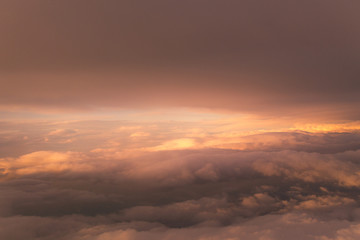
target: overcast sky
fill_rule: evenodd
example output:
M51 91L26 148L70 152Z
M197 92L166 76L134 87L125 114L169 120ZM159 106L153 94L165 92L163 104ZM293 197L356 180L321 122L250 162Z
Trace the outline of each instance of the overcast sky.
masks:
M262 114L282 114L340 110L339 118L354 119L358 117L359 92L360 28L359 3L354 1L319 0L315 1L216 1L212 0L178 1L111 1L77 0L73 1L15 0L1 0L0 5L0 52L0 70L2 86L0 92L0 103L3 109L14 107L45 107L55 109L68 108L88 109L110 107L122 108L157 107L198 107L223 109Z

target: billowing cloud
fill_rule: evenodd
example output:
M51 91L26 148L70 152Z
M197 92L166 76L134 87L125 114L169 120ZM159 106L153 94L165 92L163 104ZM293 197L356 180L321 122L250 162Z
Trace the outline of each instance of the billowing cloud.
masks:
M32 239L164 239L168 238L211 239L238 238L242 236L248 239L284 239L299 230L298 239L336 239L345 234L357 236L356 224L360 221L358 190L359 186L359 151L347 151L340 153L316 153L284 150L276 151L247 151L216 149L193 150L151 151L136 157L121 157L117 154L102 156L97 153L55 152L35 152L15 158L1 158L2 169L1 182L1 220L7 228L0 231L3 236L11 236L15 239L27 238ZM10 229L17 229L15 222L29 230L14 235L10 234ZM46 227L55 231L40 230Z

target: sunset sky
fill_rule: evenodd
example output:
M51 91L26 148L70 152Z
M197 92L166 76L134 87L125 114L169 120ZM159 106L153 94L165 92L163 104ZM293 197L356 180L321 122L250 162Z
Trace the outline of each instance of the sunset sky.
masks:
M296 1L282 0L52 0L0 0L0 240L218 240L355 240L360 238L360 1L331 0Z

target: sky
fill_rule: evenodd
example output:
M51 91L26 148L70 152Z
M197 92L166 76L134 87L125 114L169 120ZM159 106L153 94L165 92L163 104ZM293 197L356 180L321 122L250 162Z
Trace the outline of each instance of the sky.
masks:
M360 238L360 66L360 2L327 0L303 1L275 0L271 1L161 0L104 0L0 0L0 239L59 240L143 240L160 239L221 240L225 239L268 240L302 239L319 240L354 240Z

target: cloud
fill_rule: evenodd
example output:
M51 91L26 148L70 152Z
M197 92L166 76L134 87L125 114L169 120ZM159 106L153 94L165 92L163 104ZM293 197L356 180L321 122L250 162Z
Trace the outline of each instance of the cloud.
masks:
M358 238L360 235L360 225L358 224L354 224L349 227L350 228L341 229L336 232L336 237L332 238L324 237L319 238L319 239L324 240L339 240L354 239Z
M225 124L206 123L201 136L190 136L199 124L193 122L183 125L176 123L127 124L120 121L107 121L57 123L49 121L44 123L3 123L8 129L1 132L3 139L18 139L7 146L18 149L18 156L0 157L0 227L0 238L39 240L113 239L237 239L241 237L247 239L326 239L357 238L357 226L360 222L359 193L360 154L358 144L358 130L348 130L342 132L266 131L242 132L227 135L218 129L227 128ZM76 151L70 151L54 139L54 143L42 141L44 137L75 136ZM34 150L22 155L17 141L24 141L23 135L30 136L25 141ZM171 148L170 144L189 139L194 146L182 148ZM216 139L225 142L223 146L204 147L205 143ZM144 146L150 148L168 144L168 148L145 151ZM149 132L149 136L130 137L132 133ZM234 142L233 149L225 149L229 142ZM86 143L90 144L81 151L79 146ZM56 150L60 144L64 150Z
M357 162L352 162L350 161L346 163L340 159L345 157L352 157L358 154L358 150L354 153L345 153L342 155L322 155L314 153L312 154L294 154L280 153L276 159L271 158L271 161L260 161L254 162L254 169L268 176L277 176L284 175L291 179L300 179L307 182L330 181L336 181L339 185L351 187L359 186L360 173L357 169Z
M62 172L68 170L73 170L80 171L89 170L89 165L79 161L82 159L81 154L68 152L69 153L63 153L44 151L40 151L24 155L16 159L6 158L1 160L2 165L4 170L3 174L7 175L8 174L13 175L11 174L20 175L26 175L36 173L43 173Z
M242 224L238 223L227 227L205 226L200 226L186 229L182 228L177 229L165 228L160 225L154 225L152 229L146 229L138 230L136 228L127 228L121 225L117 226L118 230L114 230L115 226L109 227L96 227L83 230L73 237L69 239L94 239L98 240L117 239L134 239L138 240L147 239L204 239L208 240L212 239L216 240L225 239L256 239L279 240L291 238L294 239L308 239L312 240L321 239L341 239L346 236L350 239L356 239L359 235L357 229L359 225L354 225L350 222L332 221L334 222L324 222L318 219L305 214L285 214L283 215L274 215L262 216Z
M68 239L72 240L79 239L101 240L112 239L134 239L138 240L145 239L210 239L238 239L242 238L249 239L262 239L279 240L291 238L294 239L326 240L355 239L359 238L358 225L351 222L335 220L325 222L322 220L303 213L289 213L282 215L273 215L261 216L246 222L238 223L225 227L213 226L200 226L189 228L167 228L160 224L153 223L137 222L118 223L105 225L103 224L94 226L95 219L88 219L75 216L57 219L34 217L13 217L5 219L0 219L4 230L0 232L0 236L4 238L21 239L25 238L30 240L37 239L43 240L46 239ZM17 231L20 227L24 231Z
M360 149L360 136L357 122L333 124L327 128L321 124L306 127L288 123L282 120L272 119L264 120L254 117L249 117L230 119L226 118L188 121L148 121L100 120L96 121L86 120L69 121L47 120L35 120L30 122L16 121L4 121L0 123L0 140L0 157L17 157L28 153L40 151L65 152L69 151L78 152L96 152L102 155L106 154L113 158L116 152L118 157L138 155L148 151L164 151L169 150L218 148L248 151L262 151L266 152L286 150L319 153L337 153ZM320 133L317 129L323 129ZM200 114L199 118L204 115Z
M226 227L210 226L201 226L189 228L167 228L158 224L147 224L143 222L119 223L111 225L101 225L91 227L91 219L85 223L81 223L81 218L74 217L72 218L55 220L30 217L26 218L14 217L4 225L10 230L17 230L13 228L16 223L30 230L37 229L37 235L31 235L24 231L23 234L15 232L18 238L13 239L21 239L21 237L27 237L27 239L50 239L46 235L46 230L37 228L34 220L45 223L46 222L48 227L56 223L58 228L50 233L50 238L61 239L85 239L96 240L119 239L134 239L138 240L147 239L204 239L208 240L212 239L216 240L221 239L262 239L279 240L291 238L294 239L326 240L355 239L359 236L358 225L350 222L334 220L335 221L325 222L320 219L304 214L291 214L262 216L244 223L237 223ZM72 229L71 234L63 234L64 226L66 230ZM2 236L15 236L2 234Z
M359 40L360 36L359 27L358 4L335 1L318 1L310 5L304 2L289 3L283 0L277 0L271 4L266 1L230 1L226 3L215 1L192 1L170 2L158 0L153 4L143 1L134 2L130 1L109 1L105 4L95 1L61 1L54 5L42 0L34 0L24 4L17 0L1 2L3 20L0 26L3 32L0 47L2 53L0 74L1 78L0 103L3 109L24 108L55 110L62 109L88 109L109 107L122 108L165 107L194 107L232 110L256 113L261 115L314 117L323 118L358 119L359 89L358 78Z
M176 139L168 141L158 146L147 149L150 151L154 151L169 150L184 149L188 149L194 146L195 145L195 141L193 139L187 138L182 138L180 139Z
M359 152L347 152L339 154L321 154L285 151L279 152L246 152L227 150L185 150L183 151L155 152L132 158L115 158L111 159L101 158L97 155L69 152L65 153L49 152L36 152L22 156L16 159L6 158L1 159L3 184L7 185L13 182L23 183L22 179L33 178L40 182L34 182L34 192L41 188L35 187L41 183L58 182L58 187L68 189L82 189L87 192L92 193L90 185L83 183L83 179L97 184L95 192L106 197L108 191L116 186L118 190L112 193L108 201L123 202L124 206L132 206L131 201L141 201L140 192L146 192L148 204L154 204L158 201L169 204L174 201L183 201L210 196L220 196L224 194L230 199L249 208L277 202L290 201L284 196L277 196L277 188L282 186L289 191L289 197L294 200L304 202L298 206L322 205L327 201L334 202L342 200L335 198L319 198L315 200L303 198L299 195L302 191L311 196L315 194L332 194L337 191L344 191L349 198L344 203L355 197L345 190L358 186L359 164L357 160ZM158 199L165 190L171 193L164 201ZM293 184L299 185L300 189L295 189L295 196L290 188ZM310 190L306 185L310 183L312 184ZM244 195L241 194L241 189L245 190ZM127 198L121 195L127 193ZM246 185L252 182L252 186Z
M360 238L360 189L359 66L360 50L359 3L331 0L290 2L283 0L265 1L165 0L143 1L87 1L0 0L0 53L0 151L0 239L23 240L108 240L197 239L208 240L228 239L285 240L344 240Z

